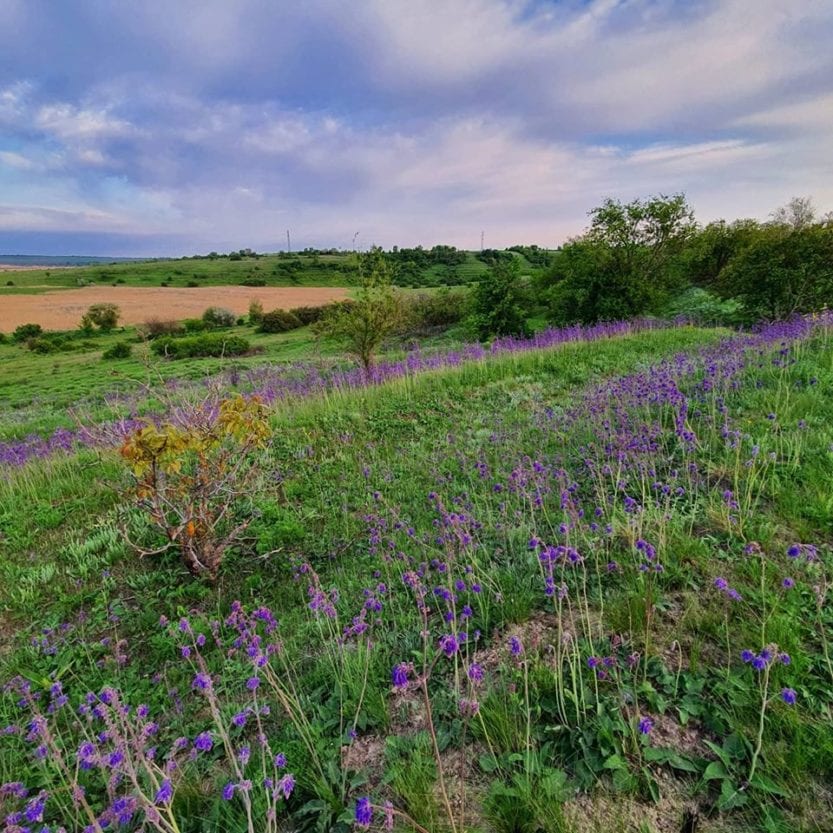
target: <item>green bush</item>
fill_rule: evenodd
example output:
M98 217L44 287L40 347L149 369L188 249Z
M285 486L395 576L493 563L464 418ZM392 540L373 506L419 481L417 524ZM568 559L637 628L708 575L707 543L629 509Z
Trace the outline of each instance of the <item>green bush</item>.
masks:
M267 284L266 280L261 278L247 278L240 282L240 286L253 287L265 287Z
M743 304L735 299L723 300L706 290L698 287L692 287L681 294L667 305L662 312L663 317L672 318L684 318L692 323L703 326L735 326L743 322Z
M406 296L404 303L404 332L408 334L415 333L424 333L444 329L460 322L467 316L470 304L470 297L466 291L459 290L453 291L445 288L435 293L423 292Z
M277 309L263 314L258 330L265 333L278 333L287 332L301 327L302 323L300 319L290 311Z
M85 331L90 332L95 328L103 332L108 332L114 329L117 325L121 314L117 305L110 303L92 304L82 318L80 328Z
M14 281L10 280L9 279L6 283L6 286L15 286Z
M139 329L140 337L151 340L164 336L172 336L179 335L185 332L185 329L180 322L173 320L149 319L143 323Z
M37 338L43 334L43 330L41 325L29 323L18 326L13 332L12 337L13 341L18 342L23 342L33 338Z
M121 341L116 343L102 353L102 360L111 360L129 358L132 352L131 344Z
M235 356L248 353L251 349L250 343L243 337L218 333L207 333L196 336L181 338L162 337L153 341L151 349L158 355L174 359L178 359L202 357L214 357Z
M207 331L211 326L201 318L191 318L182 320L182 324L186 332L191 333L197 333Z
M236 316L232 311L221 307L212 306L206 309L202 316L202 321L206 323L209 327L230 327L234 325L236 321Z
M327 311L328 306L301 306L303 307L292 308L289 312L297 317L303 326L307 326L321 320Z

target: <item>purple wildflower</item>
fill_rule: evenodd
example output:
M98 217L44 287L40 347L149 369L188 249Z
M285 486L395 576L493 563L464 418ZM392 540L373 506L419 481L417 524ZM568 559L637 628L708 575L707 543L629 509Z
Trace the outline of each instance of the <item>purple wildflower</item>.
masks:
M371 802L369 797L365 796L357 799L355 809L355 821L357 826L366 829L371 825L373 812Z

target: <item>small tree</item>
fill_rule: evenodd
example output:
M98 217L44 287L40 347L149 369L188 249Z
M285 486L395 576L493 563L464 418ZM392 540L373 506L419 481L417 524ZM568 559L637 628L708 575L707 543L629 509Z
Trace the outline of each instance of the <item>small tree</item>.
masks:
M359 261L360 287L353 303L333 306L328 313L315 327L318 332L343 343L347 352L358 359L366 371L372 366L376 353L386 338L399 327L402 316L402 306L400 296L392 285L391 269L381 248L373 247L370 251L360 256Z
M677 257L696 230L692 211L682 194L667 197L662 195L626 204L610 199L590 212L591 226L585 235L566 244L556 259L544 283L549 285L553 318L561 323L573 321L590 322L640 315L660 307L680 281L674 267Z
M529 334L519 280L519 260L513 256L511 260L497 260L494 266L475 288L473 303L473 311L470 321L480 340L494 336L525 335Z
M248 319L251 324L258 324L262 320L264 313L263 305L259 299L251 299L249 304L248 313Z
M110 303L98 303L90 306L84 315L81 320L81 329L87 331L91 331L96 328L103 332L109 332L116 328L121 314L117 305Z
M225 308L213 306L206 309L202 316L202 320L211 327L229 327L234 326L236 319L234 312Z

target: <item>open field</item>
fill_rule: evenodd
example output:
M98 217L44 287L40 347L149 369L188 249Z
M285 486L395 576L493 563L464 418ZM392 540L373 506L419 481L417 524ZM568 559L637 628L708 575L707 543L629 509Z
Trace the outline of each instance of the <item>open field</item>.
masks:
M245 315L252 298L258 298L266 309L321 305L347 297L349 290L333 287L258 287L220 286L188 288L165 287L159 288L140 288L124 286L90 286L32 295L25 294L4 296L0 301L0 331L11 331L23 323L36 323L49 330L66 330L75 328L90 305L98 303L115 303L121 311L121 324L136 325L153 318L179 320L191 317L199 317L208 306L219 306L227 308L239 315Z
M266 445L243 451L245 486L230 508L235 517L255 519L225 555L214 582L188 575L177 548L139 557L163 543L124 461L101 445L55 454L8 472L0 484L0 672L16 680L0 701L0 778L50 790L47 818L81 830L85 811L62 797L60 760L86 762L74 775L94 816L131 811L130 831L153 807L167 778L164 806L179 833L268 829L270 784L282 783L275 809L291 830L350 830L357 800L366 798L381 830L389 801L396 830L573 833L597 831L825 831L833 827L833 670L829 652L833 620L824 596L833 567L832 445L833 369L830 322L823 318L742 334L686 326L472 356L440 369L430 365L362 387L329 386L268 408ZM282 371L272 367L248 380L229 372L212 396L231 400ZM186 385L158 392L195 431L201 420ZM144 760L136 780L106 791L111 777ZM212 464L213 478L224 478L220 456Z
M261 282L266 286L350 286L357 282L358 254L348 252L333 255L289 254L264 255L233 260L226 257L119 262L74 267L5 269L0 284L0 296L29 287L76 287L88 284L120 284L143 287L166 285L170 287L238 285L244 282ZM402 276L401 285L432 286L464 284L482 277L489 269L473 252L460 253L464 262L452 267L431 263ZM524 272L530 274L536 271L524 258L517 256Z

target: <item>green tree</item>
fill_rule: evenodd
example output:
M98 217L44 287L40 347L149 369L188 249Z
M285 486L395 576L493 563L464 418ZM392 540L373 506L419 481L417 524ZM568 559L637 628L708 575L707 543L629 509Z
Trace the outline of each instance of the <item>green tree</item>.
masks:
M677 260L675 268L683 282L706 288L712 287L719 282L723 271L742 250L753 242L762 229L761 225L755 220L745 219L728 223L724 220L715 221L700 229L688 240Z
M346 352L358 359L367 372L373 364L376 353L386 338L397 329L402 318L402 306L400 297L392 284L392 270L381 248L373 247L370 251L359 256L359 268L360 286L352 303L335 305L315 327L318 332L343 344Z
M662 195L625 204L609 199L590 212L591 224L586 234L566 244L543 280L543 286L548 290L553 317L563 323L574 321L591 322L638 315L658 309L680 281L673 267L674 261L696 230L693 213L682 194L670 196Z
M817 311L829 304L833 298L833 228L818 224L798 228L780 225L772 225L761 230L752 243L742 250L723 272L718 286L724 296L738 298L753 318L782 319L794 314Z
M523 292L520 283L520 269L518 259L513 257L508 260L498 260L487 275L476 285L473 297L473 310L470 320L471 325L481 340L494 336L525 335L529 333L524 306Z
M91 331L96 328L103 332L108 332L114 329L117 325L121 314L117 305L110 303L98 303L90 306L87 311L81 319L81 329Z

